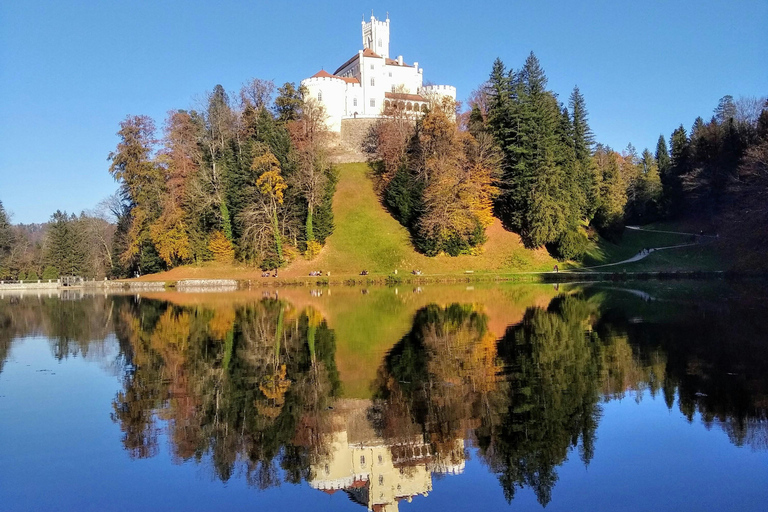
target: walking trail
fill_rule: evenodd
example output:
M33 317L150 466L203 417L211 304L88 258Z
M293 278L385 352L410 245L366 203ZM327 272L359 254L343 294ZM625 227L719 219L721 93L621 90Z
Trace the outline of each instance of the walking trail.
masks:
M589 267L583 267L579 269L573 269L578 271L585 270L589 270L613 266L621 265L634 262L644 259L652 253L658 251L699 245L700 242L696 241L697 242L683 244L645 249L642 250L630 258L617 262ZM698 239L703 238L717 238L717 235L707 235L685 232L659 230L647 229L636 226L626 226L626 229L649 232L683 235L694 236Z

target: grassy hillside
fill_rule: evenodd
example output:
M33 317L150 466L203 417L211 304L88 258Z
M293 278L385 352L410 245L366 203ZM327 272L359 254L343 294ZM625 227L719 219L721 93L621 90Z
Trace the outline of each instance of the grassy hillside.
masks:
M458 273L470 270L480 273L551 270L556 261L543 249L531 251L524 248L518 235L507 232L497 220L487 229L488 238L481 255L452 257L444 255L429 258L415 251L407 230L394 219L382 206L373 188L373 182L368 176L368 166L362 163L340 165L340 179L334 200L335 230L320 255L313 262L298 261L286 270L286 276L307 274L311 269L329 270L333 273L346 274L357 274L364 269L373 274L390 274L396 269L400 272L408 272L414 269L420 269L426 274L441 274Z
M544 248L533 250L526 249L517 234L506 231L497 219L487 230L488 239L480 255L451 257L446 255L428 257L415 251L407 230L394 219L382 206L375 192L367 164L363 163L339 164L339 181L333 203L335 222L335 229L320 254L312 262L299 258L279 273L281 278L305 277L313 269L331 273L334 279L356 276L363 270L368 270L371 277L391 275L396 268L401 276L416 268L429 276L455 275L470 271L475 275L549 271L558 263ZM621 261L634 255L643 248L658 247L688 243L691 236L626 230L622 239L617 245L601 239L589 248L583 266L592 266ZM612 271L692 270L709 270L721 268L709 245L669 250L652 254L644 260L620 266L610 267ZM224 265L212 262L201 266L182 266L163 273L145 276L147 280L174 280L194 278L215 278L260 279L260 269L240 264ZM663 225L657 228L668 229L675 226ZM560 264L561 268L578 266Z

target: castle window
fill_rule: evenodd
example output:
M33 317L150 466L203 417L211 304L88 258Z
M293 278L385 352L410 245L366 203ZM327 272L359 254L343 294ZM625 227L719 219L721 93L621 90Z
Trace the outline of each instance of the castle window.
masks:
M353 106L357 106L358 105L357 98L353 98Z
M370 83L371 86L375 86L375 78L371 78Z
M370 99L370 105L371 107L375 107L375 99Z
M374 70L372 69L374 69L374 64L372 64L374 63L370 64L370 69Z
M322 101L322 91L319 91L318 94L318 101Z
M379 476L378 480L380 485L383 485L384 481L384 477L383 475L379 475Z
M395 91L395 85L392 85L391 88L391 92L394 93Z
M361 466L365 467L365 457L363 456L360 457L360 462Z
M381 47L382 45L382 41L380 38L378 41L378 46Z
M389 77L392 77L392 72L389 72Z

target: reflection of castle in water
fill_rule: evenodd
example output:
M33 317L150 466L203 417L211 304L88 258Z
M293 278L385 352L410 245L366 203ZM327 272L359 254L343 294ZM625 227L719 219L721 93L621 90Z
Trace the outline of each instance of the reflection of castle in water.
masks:
M341 400L336 403L332 423L332 431L328 436L327 454L310 467L310 486L330 494L340 491L346 492L352 500L374 511L397 511L401 500L411 501L414 496L427 496L432 489L432 474L453 475L462 473L465 465L463 439L457 439L447 454L435 453L420 433L386 441L376 433L368 417L372 403L368 400Z

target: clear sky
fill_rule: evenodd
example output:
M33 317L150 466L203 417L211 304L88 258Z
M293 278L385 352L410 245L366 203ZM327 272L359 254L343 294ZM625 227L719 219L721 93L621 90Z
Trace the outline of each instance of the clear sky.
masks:
M654 147L660 133L667 135L682 122L688 129L697 115L708 118L722 95L768 96L768 0L627 0L440 2L419 1L317 2L151 0L143 1L7 1L0 2L0 200L13 215L12 222L44 222L56 208L78 213L93 206L118 188L108 173L107 156L117 145L118 123L129 113L153 116L159 129L168 110L191 107L218 83L233 92L250 77L297 82L323 68L331 71L361 49L361 18L391 15L391 55L402 54L407 62L419 61L429 82L456 85L461 100L486 79L496 56L509 67L519 68L531 50L539 57L549 79L549 86L565 102L575 84L584 94L597 140L620 150L631 141L637 148Z

